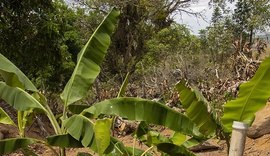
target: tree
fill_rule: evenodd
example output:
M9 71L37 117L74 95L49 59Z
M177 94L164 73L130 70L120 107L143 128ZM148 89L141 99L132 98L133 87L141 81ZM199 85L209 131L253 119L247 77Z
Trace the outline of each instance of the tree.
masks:
M104 70L112 74L119 74L125 75L128 71L132 73L135 71L136 64L140 61L147 52L146 46L145 45L148 40L152 38L154 34L165 28L169 27L173 22L173 18L171 15L178 12L185 12L191 14L197 15L196 13L190 12L187 9L193 1L189 0L174 0L170 1L160 0L154 1L146 0L136 0L132 1L126 0L122 1L112 0L103 0L83 1L77 0L82 4L88 6L89 10L92 11L98 10L102 12L107 12L108 8L112 6L116 6L121 9L122 14L119 21L118 27L113 37L113 43L109 51L106 61L106 65Z
M241 34L246 33L244 32L249 33L249 42L252 42L252 39L254 30L264 30L269 24L270 7L269 0L253 1L255 0L238 0L236 4L236 8L234 11L233 18L239 30L240 35ZM242 38L242 34L241 37L239 38Z
M11 1L5 0L0 2L0 24L1 22L0 29L0 51L22 69L35 83L39 87L48 88L55 90L59 90L67 80L72 71L74 64L71 58L73 53L73 55L78 53L82 45L81 40L78 39L79 35L74 26L75 25L76 15L74 11L68 7L63 1L59 0L55 1L29 0L22 1L18 0Z
M218 22L222 19L222 15L220 7L216 6L215 5L214 9L211 20L212 21L210 22L214 24Z

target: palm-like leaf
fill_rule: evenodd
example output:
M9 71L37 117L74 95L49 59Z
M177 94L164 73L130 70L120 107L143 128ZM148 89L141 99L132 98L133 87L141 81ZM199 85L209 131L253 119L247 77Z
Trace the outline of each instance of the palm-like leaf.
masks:
M66 134L62 135L56 135L48 137L47 140L48 144L52 146L65 147L80 148L84 147L81 143L81 141L79 141L74 138L69 134ZM110 144L108 148L106 150L103 155L108 156L118 156L120 155L133 156L133 148L125 147L122 142L121 142L115 138L111 137L110 140ZM141 156L141 154L145 151L140 150L135 148L134 156ZM146 154L146 156L151 156L148 154ZM90 145L91 147L91 144Z
M14 122L13 121L5 111L0 107L0 123L5 124L9 124L15 126L16 126Z
M105 119L101 120L97 120L95 123L94 128L95 136L95 140L97 148L99 155L102 155L107 148L110 144L110 133L111 123L111 119Z
M77 64L71 77L64 89L61 95L61 98L64 102L65 106L67 106L74 102L75 102L83 98L87 93L100 71L100 65L103 60L107 50L110 44L110 36L114 29L117 22L117 18L120 12L113 8L112 10L98 27L89 40L78 55Z
M237 99L230 101L224 105L224 114L221 121L222 121L224 127L226 132L231 132L232 128L233 121L240 121L245 123L251 125L253 121L255 116L254 114L266 104L267 100L270 96L270 58L266 58L262 63L252 79L248 82L241 85Z
M67 147L71 148L69 147L76 148L80 148L84 147L81 142L72 137L72 136L68 134L64 134L62 135L56 135L50 136L45 139L47 139L47 143L52 146L57 146L63 148Z
M184 115L175 111L172 109L160 103L148 100L137 98L116 98L114 99L106 100L96 104L89 108L84 110L82 113L83 114L90 117L97 117L102 114L111 115L116 115L130 120L145 121L149 123L165 126L173 130L183 132L181 133L193 136L202 137L201 133L199 133L196 127L192 121Z
M40 109L46 111L44 107L32 96L26 92L22 89L17 87L12 87L3 82L0 81L0 98L2 99L19 111L25 111L34 108Z
M84 147L88 147L92 145L94 137L94 124L87 118L81 115L73 115L73 116L65 120L63 124L64 124L64 127L66 127L67 131L72 137L81 142Z
M36 142L32 139L28 138L14 138L10 139L0 140L0 155L6 154L14 151L18 149L26 147L31 144L35 143Z
M97 120L96 123L94 123L84 116L80 115L73 115L73 116L69 118L64 121L64 126L66 127L67 131L72 137L81 142L81 144L85 147L89 147L96 152L98 152L100 156L101 155L108 152L110 153L114 149L114 145L112 145L110 133L111 121L110 119ZM61 147L67 143L59 142L59 138L58 140L57 137L52 137L50 142L57 143L61 143ZM65 135L65 139L68 139L72 141L72 139L68 138Z
M181 103L183 107L186 111L186 115L198 126L201 133L207 136L213 134L214 134L215 131L217 127L217 125L213 119L211 115L208 111L207 107L207 103L203 96L197 91L193 88L193 89L190 88L185 85L185 82L181 81L183 82L179 82L176 86L177 91L178 90Z
M0 75L5 81L7 85L14 87L18 87L23 89L28 90L35 92L37 92L38 91L34 85L32 83L25 75L22 71L21 71L11 62L1 54L0 55Z
M170 143L161 143L157 145L157 148L161 151L168 154L170 156L194 156L196 155L191 152L189 151L188 150L186 147L182 146L178 146L174 144Z

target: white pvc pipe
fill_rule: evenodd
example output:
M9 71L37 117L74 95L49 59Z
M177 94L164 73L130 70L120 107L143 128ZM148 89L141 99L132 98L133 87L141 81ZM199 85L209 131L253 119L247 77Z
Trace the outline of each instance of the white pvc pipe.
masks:
M234 120L232 128L233 127L231 139L229 154L229 156L243 156L245 145L246 137L247 133L248 125L242 122L239 122L235 121Z

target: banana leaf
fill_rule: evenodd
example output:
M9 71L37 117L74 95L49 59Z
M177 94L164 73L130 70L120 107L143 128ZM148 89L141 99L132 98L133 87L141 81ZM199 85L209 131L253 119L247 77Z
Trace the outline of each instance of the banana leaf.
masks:
M193 138L188 138L187 136L177 132L175 132L175 134L169 139L174 143L172 144L179 145L183 146L187 148L192 148L190 147L196 146L203 142L204 141L206 140Z
M74 114L79 114L85 109L89 108L91 106L84 104L72 104L68 106L68 110Z
M3 82L0 81L0 99L2 99L17 110L20 111L25 111L34 108L42 110L46 112L45 108L32 96L26 92L22 89L17 87L12 87Z
M84 147L89 147L92 145L94 138L94 123L92 122L87 118L81 115L74 115L69 118L65 120L64 120L63 124L67 131L72 137L81 142Z
M134 137L139 138L146 134L151 130L146 122L142 121L141 121L139 125L137 127L134 133L133 132L133 136L136 136Z
M100 155L102 155L109 146L110 144L110 135L111 121L110 119L106 119L98 120L94 123L90 120L84 116L80 115L74 115L69 118L65 120L64 121L64 126L67 130L68 133L77 140L81 142L84 147L89 147Z
M6 154L16 151L18 149L26 147L31 144L35 143L35 141L33 139L29 138L14 138L10 139L0 140L0 155Z
M102 155L107 148L110 144L110 138L111 122L112 122L111 119L103 119L101 120L97 120L94 125L95 140L94 140L96 143L97 150L100 156L101 155Z
M84 147L81 142L72 137L70 134L65 134L61 135L56 135L47 137L47 143L52 146L56 146L64 148L64 147L73 148L80 148ZM106 150L103 155L108 156L117 156L121 155L132 156L133 148L129 147L125 147L122 142L113 137L111 137L110 140L110 144ZM135 156L141 156L141 154L145 151L143 151L139 149L135 148ZM148 154L146 154L146 156L151 156Z
M48 144L52 146L57 146L63 148L67 148L65 147L72 148L80 148L84 147L81 142L72 137L70 134L64 134L60 135L56 135L50 136L46 138Z
M181 133L177 132L176 131L170 139L171 140L173 144L177 145L181 145L182 144L187 140L187 136Z
M0 123L4 124L8 124L11 125L16 126L14 122L13 121L5 111L0 107Z
M162 151L162 152L166 153L170 156L195 156L195 154L189 151L186 147L182 146L178 146L171 143L161 143L157 145L158 150Z
M254 114L259 110L265 106L267 102L267 100L270 96L270 58L266 58L261 64L259 68L252 79L248 82L244 83L240 86L239 94L237 98L234 100L227 102L224 106L224 114L222 118L221 119L225 132L231 133L230 132L232 131L232 127L233 121L238 121L243 122L249 125L253 123L255 116Z
M203 136L198 130L193 122L189 118L182 114L160 103L148 100L137 98L116 98L114 99L106 100L98 103L85 110L80 114L82 114L88 117L97 117L102 114L109 115L115 115L130 120L145 121L149 123L165 126L175 131L178 131L188 135L197 137L201 138Z
M14 87L18 87L24 89L22 90L27 90L35 92L39 92L38 91L36 88L23 72L18 69L15 65L1 54L0 55L0 74L2 78L3 78L7 85Z
M191 138L187 140L182 144L181 145L187 148L190 148L198 145L204 141L205 140L202 140L194 138Z
M207 106L207 102L203 96L197 91L193 87L192 89L186 86L184 81L180 81L180 82L176 84L176 88L179 93L180 100L183 107L186 111L186 115L199 127L199 131L203 134L207 136L211 136L214 135L217 125L211 115L208 111Z
M101 24L98 27L89 40L78 55L77 64L71 77L65 87L61 95L61 98L66 106L67 106L83 98L87 93L96 78L100 72L100 65L104 59L105 55L110 44L110 36L113 32L115 28L117 21L117 17L119 16L120 12L113 8L109 14L105 18Z
M128 72L122 84L118 93L117 97L124 97L125 96L125 92L128 84L129 74Z

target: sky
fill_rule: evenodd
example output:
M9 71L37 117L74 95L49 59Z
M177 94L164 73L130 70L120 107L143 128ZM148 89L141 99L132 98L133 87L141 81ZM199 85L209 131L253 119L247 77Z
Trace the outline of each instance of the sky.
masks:
M208 4L209 0L199 0L198 3L194 4L191 5L190 9L195 12L201 12L204 17L203 19L201 18L197 18L193 16L187 15L189 14L183 13L181 16L180 14L174 15L174 18L177 23L184 24L190 29L193 34L198 34L199 30L202 29L203 29L210 25L211 18L213 10L214 9L210 8Z
M192 34L198 35L199 31L199 30L204 29L208 26L210 25L210 23L213 11L213 7L208 6L209 0L198 0L198 2L191 5L190 9L194 12L201 12L203 16L203 18L195 18L197 17L186 15L188 14L183 13L182 16L178 14L174 16L175 21L181 24L185 24L188 28L190 28ZM227 3L226 5L226 9L232 10L229 12L232 13L235 7L235 2L231 3Z

